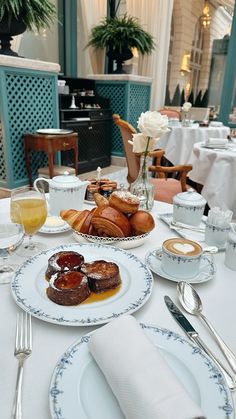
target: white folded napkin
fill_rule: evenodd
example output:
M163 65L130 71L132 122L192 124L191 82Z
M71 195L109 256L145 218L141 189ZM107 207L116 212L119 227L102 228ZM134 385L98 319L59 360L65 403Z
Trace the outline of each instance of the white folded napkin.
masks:
M223 123L219 121L211 121L210 124L211 127L222 127L223 125Z
M197 417L203 416L201 409L195 404L169 367L157 348L153 344L146 336L134 317L125 315L118 318L97 330L92 335L89 344L89 349L106 378L106 379L118 401L121 409L127 419L191 419Z
M206 138L205 144L208 146L219 146L217 147L221 146L225 146L228 142L228 140L223 138L208 138L207 140Z

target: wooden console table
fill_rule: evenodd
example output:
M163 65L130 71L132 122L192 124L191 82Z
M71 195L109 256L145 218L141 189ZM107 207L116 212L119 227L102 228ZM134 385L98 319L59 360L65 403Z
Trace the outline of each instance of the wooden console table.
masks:
M38 151L42 151L46 153L48 157L49 175L51 179L53 176L54 154L59 151L74 150L74 167L77 175L78 171L78 134L74 132L74 133L64 135L60 135L32 134L24 134L24 146L26 166L29 182L31 187L33 183L31 168L30 157L30 150Z

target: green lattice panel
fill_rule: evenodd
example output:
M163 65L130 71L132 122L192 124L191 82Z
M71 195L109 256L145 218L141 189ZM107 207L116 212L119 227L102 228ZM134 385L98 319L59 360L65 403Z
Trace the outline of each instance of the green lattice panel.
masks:
M138 84L131 84L130 88L129 101L130 101L129 106L129 121L136 129L137 125L137 121L141 113L146 111L149 110L150 100L150 85Z
M14 164L13 171L13 180L17 181L23 178L27 178L22 135L27 132L34 132L40 128L45 128L55 127L54 113L55 103L53 98L54 82L54 78L47 76L43 77L20 74L14 74L10 73L6 75L6 84L8 108L9 128L11 143L11 153ZM47 165L47 159L44 153L32 153L31 160L32 174L36 175L39 167Z
M3 142L2 131L2 125L0 120L0 179L6 181L7 174L6 169L5 161L4 156Z
M114 113L120 114L121 118L125 118L124 99L126 95L126 84L100 84L97 81L96 85L98 94L102 96L110 99L110 106L113 114ZM123 148L119 128L113 124L112 127L112 146L111 150L112 154L117 155L123 155Z

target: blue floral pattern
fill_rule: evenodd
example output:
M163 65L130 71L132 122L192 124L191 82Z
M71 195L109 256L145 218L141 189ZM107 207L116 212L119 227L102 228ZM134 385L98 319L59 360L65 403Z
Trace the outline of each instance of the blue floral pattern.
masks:
M202 389L202 392L206 392L206 386L209 385L214 387L218 395L217 400L212 400L212 409L214 412L218 411L217 418L224 419L234 419L234 411L229 389L225 383L224 379L220 372L203 351L185 338L172 331L154 326L141 323L141 327L152 335L152 340L158 347L158 342L161 341L161 347L166 348L178 356L177 348L182 345L189 353L193 358L193 363L202 364L204 368L205 379L208 381ZM83 345L87 345L88 344L91 334L84 336L64 353L58 363L54 371L50 387L50 402L51 414L53 419L70 419L63 410L63 399L66 398L66 393L71 390L64 388L63 380L65 372L70 373L70 368L73 368L74 363L80 362L81 367L83 364L83 360L81 360L80 353ZM205 412L208 418L213 418L213 412ZM80 416L80 412L78 411L78 417Z
M119 248L109 246L105 246L101 244L73 244L69 245L62 245L52 249L44 251L30 259L26 260L16 273L11 286L13 297L18 305L24 310L28 311L34 316L42 320L58 324L73 326L81 326L96 325L108 322L122 314L133 313L145 304L151 294L153 285L153 277L148 267L139 259L133 254ZM130 291L130 298L124 303L122 303L122 296L119 303L115 301L108 306L106 314L101 316L99 313L99 307L95 310L96 316L92 315L85 315L79 309L74 318L70 316L62 315L63 310L63 306L59 306L55 304L55 309L53 313L46 310L41 307L41 300L35 301L31 295L26 298L26 277L29 272L34 276L35 264L39 262L44 254L47 258L58 251L69 250L75 250L82 254L84 248L92 252L97 250L101 250L101 257L111 259L119 264L119 260L123 258L126 265L126 269L129 270L131 277L136 279L137 274L140 286L137 290L134 282L132 292L127 289L127 295ZM132 272L129 266L130 264L137 272Z

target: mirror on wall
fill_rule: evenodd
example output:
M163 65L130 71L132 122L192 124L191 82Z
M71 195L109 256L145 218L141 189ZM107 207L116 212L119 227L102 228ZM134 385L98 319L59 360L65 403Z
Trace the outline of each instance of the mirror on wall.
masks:
M217 118L219 112L224 74L232 22L234 6L234 1L206 0L203 1L175 0L173 10L171 30L171 38L169 48L169 53L165 105L178 107L182 105L184 101L188 101L192 103L194 107L209 107L213 118Z

